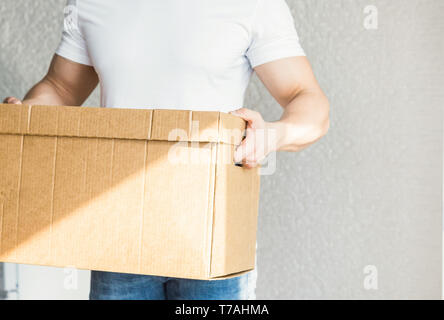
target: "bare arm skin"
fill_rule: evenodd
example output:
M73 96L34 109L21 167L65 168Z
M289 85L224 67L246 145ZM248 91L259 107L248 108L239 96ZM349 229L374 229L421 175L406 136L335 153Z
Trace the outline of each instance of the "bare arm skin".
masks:
M278 151L299 151L309 146L317 141L327 133L329 126L329 103L317 81L307 58L303 57L293 57L279 60L256 67L255 72L278 103L283 107L284 111L280 120L275 122L265 122L258 112L244 108L237 110L232 113L248 121L246 138L236 151L234 159L237 163L242 163L247 167L254 167L271 152ZM259 138L258 130L273 131L276 139L270 144L266 143L264 139Z
M93 67L80 64L74 62L57 55L54 55L53 59L49 68L47 75L28 92L22 102L14 97L9 97L4 100L4 103L16 104L39 105L57 105L78 106L82 105L98 84L99 80L97 75Z

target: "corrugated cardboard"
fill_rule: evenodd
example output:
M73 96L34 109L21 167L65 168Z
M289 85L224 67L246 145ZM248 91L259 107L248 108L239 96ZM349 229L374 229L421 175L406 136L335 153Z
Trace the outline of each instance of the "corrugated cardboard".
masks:
M233 150L242 140L246 122L238 118L224 113L163 110L114 109L73 107L0 105L0 261L51 266L198 279L219 279L236 275L254 269L259 186L258 169L249 170L234 165L232 161Z

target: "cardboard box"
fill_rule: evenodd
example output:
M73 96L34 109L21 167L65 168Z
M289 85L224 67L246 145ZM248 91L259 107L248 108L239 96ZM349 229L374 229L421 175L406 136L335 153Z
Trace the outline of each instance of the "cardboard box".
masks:
M162 110L114 109L74 107L0 105L0 261L8 262L197 279L219 279L236 275L254 269L259 187L258 169L249 170L234 165L232 159L234 149L242 140L245 122L239 118L223 113Z

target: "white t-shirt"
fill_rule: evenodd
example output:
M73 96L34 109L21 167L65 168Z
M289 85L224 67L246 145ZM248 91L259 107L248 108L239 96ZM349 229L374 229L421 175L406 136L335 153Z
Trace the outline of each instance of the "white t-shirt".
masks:
M177 109L229 112L242 107L245 93L254 67L283 58L304 55L294 26L294 22L285 0L84 0L69 0L66 10L63 37L56 54L75 62L93 66L100 77L102 107Z

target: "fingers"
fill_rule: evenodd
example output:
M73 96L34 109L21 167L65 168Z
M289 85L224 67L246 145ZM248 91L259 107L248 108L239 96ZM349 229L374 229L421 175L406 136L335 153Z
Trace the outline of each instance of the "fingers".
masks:
M254 156L255 147L254 138L252 133L247 131L247 136L237 148L235 151L234 155L234 159L235 163L244 163L247 158L251 160L252 156L253 154Z
M232 115L238 116L247 121L250 127L254 128L263 123L264 121L260 113L256 111L250 109L244 108L242 108L235 111L231 112Z
M264 132L265 122L259 112L244 108L239 109L230 113L245 120L248 124L246 137L241 144L236 150L234 154L234 159L235 163L242 163L245 168L255 168L264 157L264 139L261 134Z
M260 161L261 161L265 158L265 154L264 142L262 138L261 140L260 133L258 136L254 130L249 129L247 132L247 137L243 141L239 147L235 150L234 157L234 162L242 165L247 168L253 168L259 165Z
M4 99L3 103L10 104L22 104L22 102L18 99L14 97L8 97Z

